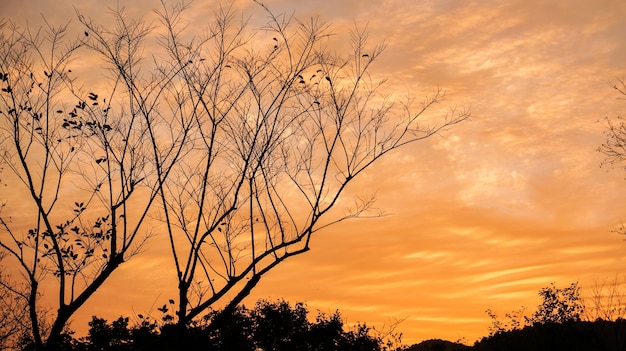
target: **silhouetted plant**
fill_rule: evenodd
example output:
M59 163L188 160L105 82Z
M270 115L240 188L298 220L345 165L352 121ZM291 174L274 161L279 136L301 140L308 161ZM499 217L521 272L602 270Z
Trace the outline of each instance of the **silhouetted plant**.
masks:
M21 29L9 22L0 34L0 160L11 172L12 196L0 210L0 248L11 259L25 289L22 296L28 307L32 340L38 350L59 347L66 324L120 266L136 254L152 233L143 227L147 220L162 220L172 255L171 275L178 280L177 310L165 315L164 327L175 321L181 337L191 323L217 303L230 314L260 281L261 277L288 258L308 251L313 234L337 222L369 214L374 197L359 199L341 210L348 185L383 157L408 144L426 139L469 117L468 111L453 111L439 118L425 119L425 112L445 97L439 88L414 108L412 99L395 104L380 89L383 83L369 73L386 45L369 45L366 31L356 29L351 35L351 48L344 54L331 51L329 26L318 20L300 21L286 15L276 15L260 2L259 7L269 19L261 31L249 27L232 7L218 7L205 30L194 36L181 18L190 5L184 2L155 11L161 31L143 21L130 19L121 9L112 10L113 22L102 26L80 13L81 35L67 41L68 27L48 25L42 30ZM94 82L74 74L72 60L79 50L109 73ZM50 309L50 330L43 329L40 300L42 288L57 297ZM96 91L85 88L92 84L106 87ZM145 50L151 38L157 44ZM142 55L152 53L152 63Z
M505 314L505 319L499 319L496 313L490 309L485 310L491 320L491 324L489 327L489 337L505 332L520 330L530 325L541 324L557 324L580 321L585 309L584 302L580 295L580 289L577 283L573 283L569 286L564 288L557 288L553 282L550 286L540 289L538 293L542 300L535 311L530 317L526 315L526 308L523 306L518 310L510 312Z
M56 27L49 24L42 30L23 29L10 22L0 34L0 161L13 173L3 182L10 183L13 196L4 198L0 213L0 247L15 270L13 286L20 287L19 295L27 306L30 328L29 336L37 350L56 349L65 342L64 329L71 317L104 283L113 272L136 253L150 234L140 229L156 196L161 182L146 176L158 170L159 174L167 173L185 140L169 143L163 138L157 143L148 137L148 124L165 122L153 110L169 77L165 73L151 82L137 79L131 89L117 89L121 73L112 76L111 91L102 94L84 90L71 70L72 58L78 50L85 48L85 37L66 41L67 26ZM45 287L49 296L57 296L51 309L40 305L39 299ZM128 66L136 64L131 50L124 53ZM163 152L158 161L150 158L156 147ZM46 317L42 311L50 311Z
M623 116L618 116L613 118L605 117L603 125L605 129L604 133L606 141L598 147L597 151L605 155L605 158L600 166L606 166L619 169L626 171L626 123ZM619 79L611 86L618 94L618 98L623 99L626 97L626 83L623 79ZM626 225L622 222L615 230L617 233L626 235Z
M293 307L285 301L271 302L264 300L260 300L257 304L251 314L255 327L255 333L257 333L258 346L265 350L281 351L284 350L302 350L307 348L307 336L310 329L310 325L307 319L307 310L302 303L298 303Z
M540 289L538 293L542 301L530 317L524 316L524 309L505 315L508 321L500 321L492 310L486 310L492 320L492 324L489 329L489 335L476 343L473 349L478 351L505 350L579 350L584 351L607 350L620 350L621 344L620 339L615 340L613 333L605 333L609 326L618 333L626 332L626 328L618 322L599 319L587 322L582 320L586 306L580 295L580 288L577 282L563 288L559 288L552 282L550 286Z
M583 300L580 295L580 288L577 283L573 283L569 286L564 288L557 288L553 282L549 287L542 288L538 293L542 300L541 304L537 308L532 317L527 320L533 324L546 324L550 323L557 324L580 321L585 309Z
M314 322L308 320L308 310L303 303L290 304L282 300L272 302L260 299L252 310L240 306L233 310L213 311L208 314L199 322L185 329L185 336L181 341L177 335L177 325L171 321L158 325L154 322L147 323L144 317L135 326L129 326L129 318L121 317L111 322L94 316L89 324L88 336L77 340L68 337L64 342L64 351L93 351L110 350L121 351L150 350L154 351L180 349L189 350L288 351L379 351L386 350L381 339L372 334L372 330L364 324L359 324L347 331L339 311L329 315L319 312Z
M525 316L525 311L526 309L523 305L519 310L513 311L505 314L505 320L500 320L496 313L490 309L487 309L486 312L491 320L491 324L489 327L489 336L491 336L504 332L521 329L528 325L529 321L527 316Z
M129 321L128 317L120 317L116 320L108 324L106 320L94 316L89 323L90 328L87 338L89 345L88 350L99 351L107 351L105 350L119 351L126 350L132 341L131 334L128 323Z
M585 318L589 321L604 321L610 323L598 323L597 325L602 328L597 331L602 334L609 333L613 335L613 341L614 349L620 351L626 350L626 274L620 280L617 275L612 279L601 282L597 282L590 290L589 297L586 301Z
M23 292L20 287L12 283L10 277L5 274L4 269L3 260L4 254L0 252L0 350L19 350L20 340L23 340L25 335L29 335L28 310L28 306L25 299L22 298Z

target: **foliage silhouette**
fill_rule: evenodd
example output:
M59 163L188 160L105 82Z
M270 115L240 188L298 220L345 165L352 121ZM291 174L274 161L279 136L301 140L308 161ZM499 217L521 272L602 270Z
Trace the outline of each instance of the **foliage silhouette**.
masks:
M541 324L537 324L530 326L526 326L521 329L516 329L498 333L489 337L484 338L476 343L472 349L478 351L494 351L499 350L522 351L528 351L532 350L539 351L557 350L580 351L590 351L603 350L603 344L594 331L590 322L574 322L558 323L548 322Z
M582 321L586 309L585 302L580 295L580 288L577 282L563 288L559 288L552 282L550 286L542 288L538 293L542 300L533 314L529 317L524 315L524 308L514 313L506 314L508 321L500 321L492 310L486 310L492 320L492 324L489 328L489 335L476 342L472 349L477 351L508 350L569 350L592 351L600 350L621 351L626 349L626 343L618 336L626 334L626 327L621 320L605 320L598 318L593 321ZM596 305L602 303L595 300Z
M224 311L213 311L206 315L203 322L187 328L185 337L182 342L176 337L176 325L170 322L162 323L146 323L145 319L133 326L129 326L129 317L121 317L109 323L105 320L94 316L89 324L89 335L78 340L70 338L63 344L67 351L90 351L113 350L117 351L144 350L171 350L175 349L196 350L226 350L307 351L332 351L336 350L355 351L379 351L386 350L382 339L372 334L372 330L364 324L359 324L347 331L339 311L329 315L318 312L315 321L308 321L308 310L304 304L298 303L293 306L283 300L272 302L261 299L252 310L240 306L224 315Z
M533 315L528 321L533 324L563 324L571 322L579 322L584 313L584 303L580 295L580 288L577 283L573 283L569 286L564 288L557 288L553 282L549 287L542 288L538 293L542 301Z
M581 321L585 311L585 304L580 295L580 288L577 282L570 284L568 287L562 288L557 287L553 281L550 285L539 290L538 294L541 298L541 302L537 307L534 313L530 317L525 315L526 308L523 307L516 311L505 314L506 321L499 320L497 315L490 309L485 310L491 319L491 325L489 328L489 336L493 336L500 333L522 329L527 326L546 324L561 324Z

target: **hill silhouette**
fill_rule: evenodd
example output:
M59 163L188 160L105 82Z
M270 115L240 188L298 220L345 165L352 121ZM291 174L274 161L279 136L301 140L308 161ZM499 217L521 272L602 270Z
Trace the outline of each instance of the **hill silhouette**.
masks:
M518 329L499 332L491 336L485 337L478 341L473 346L437 339L427 340L409 347L403 351L561 351L626 351L626 320L619 319L614 321L597 320L593 322L585 321L580 321L564 323L553 323L537 324Z
M537 324L519 329L498 333L490 337L486 337L476 343L470 350L481 351L494 351L498 350L517 351L527 350L542 351L566 350L571 351L626 351L626 324L624 320L610 321L598 320L593 322L582 321L563 323L555 323Z
M468 351L472 350L472 347L462 344L445 340L437 339L430 339L414 345L409 347L404 351Z

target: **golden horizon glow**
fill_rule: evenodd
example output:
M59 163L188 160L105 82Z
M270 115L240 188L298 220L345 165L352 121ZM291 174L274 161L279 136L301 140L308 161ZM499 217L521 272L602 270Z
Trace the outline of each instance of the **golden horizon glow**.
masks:
M263 278L244 303L250 307L259 297L307 303L310 311L334 312L337 308L349 323L364 322L379 329L401 319L400 330L407 345L434 338L472 342L488 333L488 307L501 316L524 305L531 311L539 302L537 291L553 282L562 287L578 281L584 290L603 280L626 272L626 242L611 230L626 218L624 169L598 168L603 158L595 149L605 140L598 119L621 115L626 107L607 82L626 76L626 2L610 0L550 1L499 0L477 1L394 0L378 1L306 1L268 0L264 3L277 12L295 13L296 18L319 16L339 35L345 35L356 25L367 26L372 44L386 42L388 46L374 70L377 76L389 78L385 87L399 97L406 93L418 99L442 86L448 98L429 113L440 116L451 107L470 107L473 117L435 137L407 147L377 164L348 189L353 195L377 193L376 207L389 214L381 218L351 220L326 229L313 239L311 252L290 259ZM172 263L166 249L158 246L164 235L148 243L142 253L120 268L73 319L72 328L83 333L92 315L110 319L153 310L176 293L174 272L162 269ZM0 15L20 25L40 26L42 13L52 24L77 23L73 7L101 22L108 15L106 1L36 0L29 1L5 0L0 3ZM201 26L216 5L216 1L195 1L189 20ZM130 16L149 16L160 1L142 0L126 4ZM258 15L261 10L251 1L237 0L234 7Z

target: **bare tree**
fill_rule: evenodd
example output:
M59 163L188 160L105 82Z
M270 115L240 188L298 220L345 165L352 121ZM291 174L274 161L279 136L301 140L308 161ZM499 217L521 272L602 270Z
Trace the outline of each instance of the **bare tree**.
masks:
M230 311L248 295L266 273L288 258L309 251L312 234L343 220L364 215L370 208L373 198L358 199L347 206L345 196L348 185L385 155L403 146L435 135L443 129L466 119L469 112L452 113L436 121L424 119L424 112L444 97L439 89L414 110L411 103L395 103L379 91L383 82L377 81L368 73L385 47L368 45L366 31L355 30L351 35L351 45L348 55L340 55L329 49L330 33L327 25L315 19L303 22L288 16L277 16L260 3L270 21L259 31L251 32L244 21L238 23L236 14L229 7L217 10L205 37L195 37L185 32L181 16L187 7L163 8L158 14L167 31L160 41L171 58L162 64L162 70L179 72L171 95L177 97L171 103L194 122L188 140L190 147L174 167L172 176L161 180L161 217L167 228L179 289L177 317L180 327L218 303Z
M626 319L626 286L626 276L621 279L617 276L610 280L606 279L601 282L597 282L591 287L586 310L587 314L586 316L587 320L592 321L599 319L609 321L614 321L620 319Z
M624 124L622 117L618 117L617 123L609 118L605 118L606 124L605 134L607 139L597 150L607 156L602 165L609 165L613 167L626 168L624 164L626 160L626 127ZM626 82L623 80L619 80L611 86L615 89L622 98L626 98Z
M120 15L118 25L134 41L111 36L104 30L98 32L103 46L92 45L86 31L84 39L66 40L67 26L49 26L37 31L9 24L3 32L0 47L0 157L12 174L5 179L14 195L3 194L3 206L0 215L0 246L18 273L13 277L22 277L27 300L34 348L38 350L57 347L69 319L104 283L114 270L136 253L150 233L141 229L151 206L159 193L160 177L164 177L184 148L186 132L176 128L178 115L172 114L162 115L157 107L161 99L166 99L163 88L176 73L160 71L150 76L143 76L136 45L149 33L149 28L135 22L129 23ZM115 58L116 69L108 71L108 90L102 93L85 89L72 72L72 56L87 45ZM41 314L45 309L39 302L42 291L57 295L48 332L41 324ZM153 133L166 127L174 133L171 139L159 138L158 143L160 154L155 155L157 141Z
M0 253L0 345L0 349L5 350L19 350L18 346L25 335L29 335L27 300L23 299L24 295L20 290L18 285L12 284L11 278L4 273L4 266L2 262L5 254Z
M37 33L11 25L3 34L0 55L0 137L2 160L12 172L11 188L29 197L8 197L0 215L0 245L23 276L35 349L52 348L59 344L65 324L121 264L133 256L151 234L144 224L157 218L166 230L179 292L177 317L180 329L218 303L231 311L258 283L262 276L290 257L309 251L312 235L336 223L368 214L374 198L346 199L349 184L382 157L406 145L438 134L441 130L469 118L468 111L452 112L438 119L426 118L425 112L444 97L440 89L414 109L412 100L400 104L381 92L382 83L369 74L385 45L370 46L365 31L357 29L351 34L351 47L347 56L333 52L329 26L316 19L302 22L290 16L277 16L260 4L269 19L266 27L254 29L233 8L218 8L203 35L190 34L182 15L189 7L183 3L155 11L159 19L157 44L148 41L154 28L124 15L120 9L112 11L116 21L104 27L78 13L84 32L77 40L65 40L66 26L49 26ZM73 56L76 51L99 57L106 72L98 81L79 81L72 73ZM40 290L54 291L57 297L49 333L41 327ZM84 88L99 85L99 91Z
M605 142L599 146L598 151L602 153L606 156L601 165L610 167L611 169L616 168L626 170L626 124L623 117L619 116L615 118L606 117L603 122L605 129L604 133L606 138ZM620 99L626 99L626 82L620 78L619 80L611 86L618 92ZM626 235L626 228L624 224L620 224L615 230L617 233Z
M586 305L586 319L591 322L599 321L598 325L603 329L607 327L610 329L610 334L612 338L613 349L620 350L626 350L626 339L623 334L624 328L624 322L626 322L626 275L621 278L616 275L613 279L609 280L598 281L591 287ZM603 321L611 323L600 323ZM600 331L605 334L604 330Z

